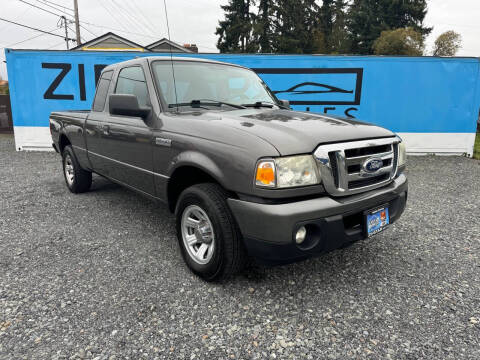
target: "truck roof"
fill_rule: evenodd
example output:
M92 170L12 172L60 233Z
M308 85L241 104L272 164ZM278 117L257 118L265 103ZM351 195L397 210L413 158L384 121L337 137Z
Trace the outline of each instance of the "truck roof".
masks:
M176 61L174 62L183 61L209 63L228 65L248 69L247 67L242 66L235 64L213 60L200 58L184 57L171 57L168 55L163 56L154 56L138 57L134 59L129 60L113 64L106 66L102 72L105 71L112 70L119 66L131 65L145 63L149 63L153 61Z

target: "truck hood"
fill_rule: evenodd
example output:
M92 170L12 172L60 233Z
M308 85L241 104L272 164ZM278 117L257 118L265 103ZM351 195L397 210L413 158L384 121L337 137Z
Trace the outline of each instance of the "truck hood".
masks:
M263 139L275 147L281 155L291 155L312 152L319 144L394 136L392 132L378 126L349 119L329 116L307 112L300 112L288 110L272 109L246 109L219 113L215 113L215 117L222 116L221 124L228 127L233 127Z

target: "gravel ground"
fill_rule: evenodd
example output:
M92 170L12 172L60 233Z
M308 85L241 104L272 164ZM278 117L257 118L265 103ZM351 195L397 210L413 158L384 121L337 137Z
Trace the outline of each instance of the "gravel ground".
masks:
M362 358L389 359L480 359L480 161L456 157L409 157L410 187L408 208L399 222L377 237L305 262L275 268L251 267L244 273L224 284L208 284L192 275L183 263L176 241L173 218L166 209L96 176L92 191L82 195L70 194L64 184L59 155L52 153L15 153L12 138L0 137L0 359L90 359L153 358L186 359L328 359Z

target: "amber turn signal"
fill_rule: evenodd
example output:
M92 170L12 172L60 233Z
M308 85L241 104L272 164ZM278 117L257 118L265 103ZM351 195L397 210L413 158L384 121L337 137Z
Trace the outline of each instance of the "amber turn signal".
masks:
M256 177L256 185L260 186L273 187L275 186L275 165L273 161L269 160L270 161L263 161L259 162L257 166Z

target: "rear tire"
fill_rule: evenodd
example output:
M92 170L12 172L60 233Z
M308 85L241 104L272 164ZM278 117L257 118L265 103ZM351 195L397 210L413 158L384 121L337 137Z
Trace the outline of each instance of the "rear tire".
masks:
M63 171L66 184L69 190L73 193L82 193L87 191L90 189L92 182L92 173L81 168L71 146L67 145L62 152L62 157Z
M245 264L247 256L240 231L226 201L228 195L219 185L211 183L205 183L192 186L183 191L180 196L175 210L177 235L183 258L192 272L208 281L220 281L232 276L242 270Z

